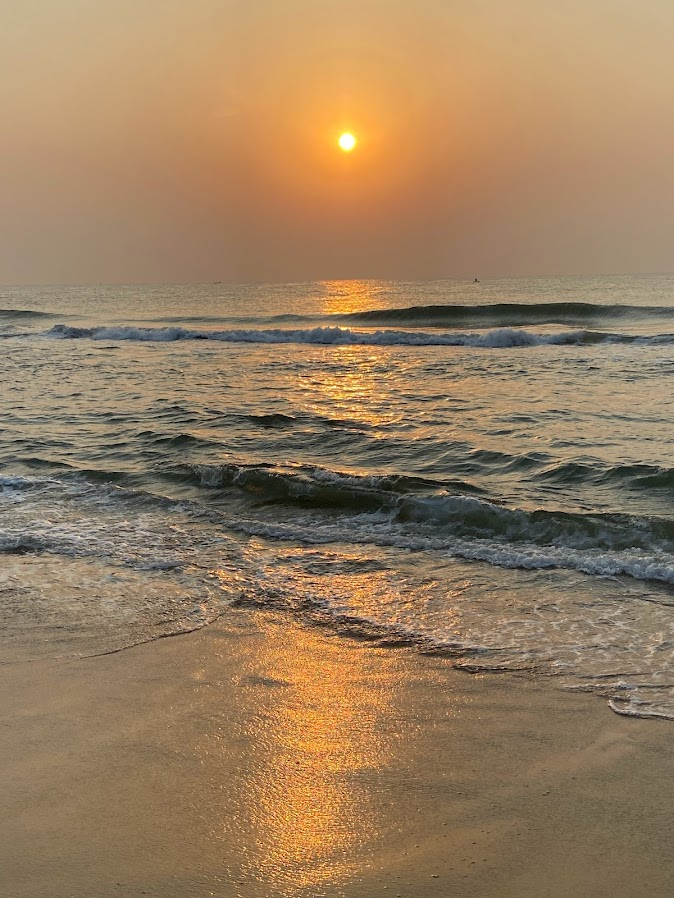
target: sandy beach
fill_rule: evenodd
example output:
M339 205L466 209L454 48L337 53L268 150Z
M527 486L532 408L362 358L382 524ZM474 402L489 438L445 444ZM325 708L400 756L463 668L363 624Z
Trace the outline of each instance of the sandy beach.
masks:
M100 657L9 665L0 669L1 735L0 895L16 898L263 896L520 896L670 895L674 882L669 822L674 801L672 723L619 718L599 698L557 690L554 683L511 674L479 676L452 670L446 660L358 642L275 619L269 614L236 611L208 629Z

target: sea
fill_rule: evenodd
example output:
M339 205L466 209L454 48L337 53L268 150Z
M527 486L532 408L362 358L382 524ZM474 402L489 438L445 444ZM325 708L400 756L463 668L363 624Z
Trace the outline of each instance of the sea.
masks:
M595 692L618 714L674 718L674 275L424 282L340 281L276 285L21 286L0 288L0 664L103 654L207 626L241 608L252 608L371 645L442 654L467 672L514 671L552 680L562 689Z

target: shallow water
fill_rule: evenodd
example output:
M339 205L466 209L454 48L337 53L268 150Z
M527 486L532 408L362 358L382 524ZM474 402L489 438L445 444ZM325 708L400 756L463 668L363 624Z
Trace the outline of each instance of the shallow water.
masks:
M674 465L671 459L674 383L674 276L418 283L348 282L262 286L25 287L0 289L0 375L4 390L0 444L2 660L8 664L46 655L91 654L202 626L236 602L283 609L319 626L448 654L468 669L529 668L568 687L598 691L621 713L674 716Z

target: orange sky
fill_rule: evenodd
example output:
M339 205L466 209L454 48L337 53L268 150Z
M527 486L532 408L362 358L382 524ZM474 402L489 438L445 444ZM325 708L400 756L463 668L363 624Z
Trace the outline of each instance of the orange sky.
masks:
M247 0L26 0L0 8L0 104L4 136L0 146L0 282L287 280L344 277L421 278L630 271L673 271L674 56L671 52L674 6L666 0L455 0ZM340 153L335 142L344 128L356 132L360 143L351 155Z

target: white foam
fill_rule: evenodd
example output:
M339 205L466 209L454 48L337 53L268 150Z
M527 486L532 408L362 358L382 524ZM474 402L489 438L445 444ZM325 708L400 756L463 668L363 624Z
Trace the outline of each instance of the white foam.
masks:
M587 335L586 331L567 331L554 334L537 334L522 329L500 328L481 334L411 332L394 330L360 331L337 327L321 327L310 329L267 329L253 330L239 329L219 331L185 329L181 327L143 328L128 326L85 328L78 328L59 324L50 330L46 336L58 338L153 342L172 342L184 340L203 340L231 343L342 345L385 346L446 346L486 348L511 348L558 344L582 343Z
M574 548L566 546L541 546L526 542L517 544L489 539L467 539L419 534L404 525L391 524L385 513L352 516L338 524L326 524L316 520L300 524L272 523L242 519L228 519L228 525L233 529L252 535L316 545L339 543L392 547L414 551L440 551L450 557L482 562L502 568L529 570L564 569L599 577L626 577L642 581L656 581L674 585L674 554L635 549L618 551Z

